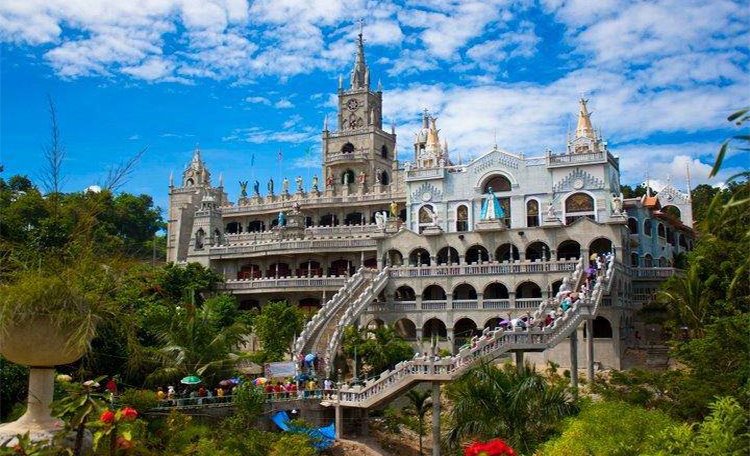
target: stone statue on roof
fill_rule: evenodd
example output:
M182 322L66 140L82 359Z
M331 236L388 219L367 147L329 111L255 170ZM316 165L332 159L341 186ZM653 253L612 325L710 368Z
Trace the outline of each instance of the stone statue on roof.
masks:
M267 186L268 194L271 196L275 195L274 194L274 182L272 178L270 179L269 180Z

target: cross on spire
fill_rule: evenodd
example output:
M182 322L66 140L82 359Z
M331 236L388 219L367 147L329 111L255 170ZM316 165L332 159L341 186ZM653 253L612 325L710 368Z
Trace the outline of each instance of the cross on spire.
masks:
M363 31L364 19L359 20L360 25L357 44L357 51L355 59L355 64L351 74L351 89L369 89L370 81L369 69L365 61Z

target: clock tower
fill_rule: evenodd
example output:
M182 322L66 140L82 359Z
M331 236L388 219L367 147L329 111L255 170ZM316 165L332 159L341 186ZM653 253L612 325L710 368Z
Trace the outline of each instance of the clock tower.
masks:
M322 134L324 159L323 170L327 185L332 182L336 187L347 184L358 184L363 178L366 189L373 188L374 184L389 185L397 168L395 147L396 141L395 132L388 133L382 129L382 90L379 85L376 92L370 89L370 71L365 61L363 36L360 28L354 66L350 75L350 87L346 91L343 86L343 78L339 78L337 125L337 131L329 131L327 120Z

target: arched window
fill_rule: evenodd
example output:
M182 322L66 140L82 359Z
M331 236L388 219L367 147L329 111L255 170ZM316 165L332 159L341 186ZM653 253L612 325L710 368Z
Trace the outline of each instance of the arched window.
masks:
M486 248L480 245L475 245L467 249L465 259L468 264L489 262L489 256L488 252Z
M417 248L410 253L409 257L409 261L411 266L430 266L431 262L429 253L426 249L422 248Z
M238 271L237 277L239 280L254 279L261 277L261 271L260 267L256 264L246 264L241 267L239 273Z
M444 323L440 320L436 318L432 318L424 323L423 328L423 338L428 339L434 337L443 338L443 339L447 337L447 329Z
M666 231L665 226L661 223L660 222L657 226L657 232L659 237L664 238L666 237Z
M251 232L261 232L265 230L265 225L263 221L255 220L257 221L251 221L248 225L248 231Z
M667 259L664 257L659 257L658 262L658 267L666 267L668 266Z
M636 252L632 252L634 253L631 253L631 266L634 267L639 267L639 257L637 253Z
M415 323L411 320L406 318L402 318L394 323L393 328L397 335L406 340L416 340L416 328Z
M418 217L418 222L419 232L421 233L425 227L430 226L433 224L432 216L429 214L434 214L435 210L433 206L429 204L427 204L419 208Z
M194 180L192 178L188 178L186 181L186 186L193 186L194 184Z
M468 207L465 205L459 205L456 210L456 232L464 232L469 230L468 222Z
M320 219L320 223L318 223L322 226L338 226L338 219L336 215L334 214L326 214L328 215L323 215Z
M503 283L493 282L486 286L484 290L483 297L484 300L493 299L509 299L509 292L507 288Z
M638 223L636 219L632 217L628 219L628 227L630 231L631 234L638 234Z
M613 338L613 333L611 323L606 318L601 316L597 316L592 323L593 333L593 339L602 338ZM584 325L584 337L586 337L585 331L586 325Z
M341 151L344 155L345 154L353 153L355 149L353 144L349 142L347 142L342 146Z
M205 234L204 230L201 228L199 228L196 233L195 238L195 250L202 250L204 246L204 242Z
M318 261L311 260L304 262L300 263L299 267L296 272L298 277L308 277L321 276L323 272L321 265Z
M226 233L231 234L237 234L242 232L242 225L238 222L231 222L226 225L226 230L225 228Z
M389 185L390 183L390 178L387 172L386 171L382 171L380 179L381 179L381 184L384 185Z
M651 219L646 219L644 222L644 229L643 234L647 236L652 236L652 224Z
M386 261L386 265L391 266L399 266L403 265L403 256L399 250L392 249L386 252L386 256L385 261Z
M292 276L290 266L286 263L280 262L271 264L266 272L266 276L269 277L279 278L280 277L288 277Z
M606 238L598 238L589 243L589 254L593 254L604 255L613 252L613 246L612 241Z
M536 241L529 245L526 249L525 256L526 260L533 261L549 261L551 255L549 247L544 243L540 241Z
M349 275L354 273L351 261L343 259L339 259L332 262L329 270L329 275L342 276Z
M477 328L476 322L469 318L461 318L453 324L454 344L456 350L470 340L473 336L482 334Z
M465 284L458 285L453 291L453 296L452 296L454 300L473 300L477 299L477 295L476 291L473 286L463 283Z
M540 225L539 212L539 204L537 200L529 200L526 204L527 227L536 227Z
M511 184L510 180L506 177L502 175L494 175L488 179L485 183L483 187L483 192L486 193L490 187L493 192L505 192L511 190Z
M359 225L363 224L363 217L362 213L358 212L353 212L348 214L347 214L344 221L344 225Z
M222 235L219 229L217 228L215 229L214 230L214 241L216 245L221 245L222 243Z
M410 286L403 285L396 290L394 294L394 301L413 301L417 298L414 291Z
M422 297L423 301L439 301L446 300L446 294L443 288L438 285L433 284L425 288L422 293Z
M355 175L353 171L349 169L342 173L341 178L341 182L342 184L349 183L347 184L352 184L354 183Z
M557 260L577 259L580 258L581 253L580 246L578 242L572 240L568 240L562 242L557 248Z
M438 253L437 257L437 261L438 265L445 264L458 264L460 260L458 252L455 248L451 247L443 247Z
M589 218L596 221L594 207L594 199L589 195L585 193L576 193L569 196L565 201L566 224L570 224L583 217Z
M650 254L646 254L644 257L644 262L643 266L648 268L653 267L653 259L651 255Z
M495 255L495 260L499 262L510 261L519 261L520 257L518 248L512 244L507 243L497 247Z
M384 144L381 148L381 157L384 158L388 158L389 152L388 147L385 145Z
M541 298L541 288L536 283L532 282L524 282L516 288L516 298L519 299L537 298Z

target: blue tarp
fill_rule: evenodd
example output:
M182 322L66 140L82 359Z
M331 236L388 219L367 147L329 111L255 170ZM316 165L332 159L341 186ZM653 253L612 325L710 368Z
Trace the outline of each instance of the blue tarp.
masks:
M279 411L271 417L272 420L282 431L296 433L304 433L311 437L314 446L316 450L321 451L331 447L334 443L335 439L335 428L334 423L328 426L315 429L297 428L290 425L290 419L286 411Z

